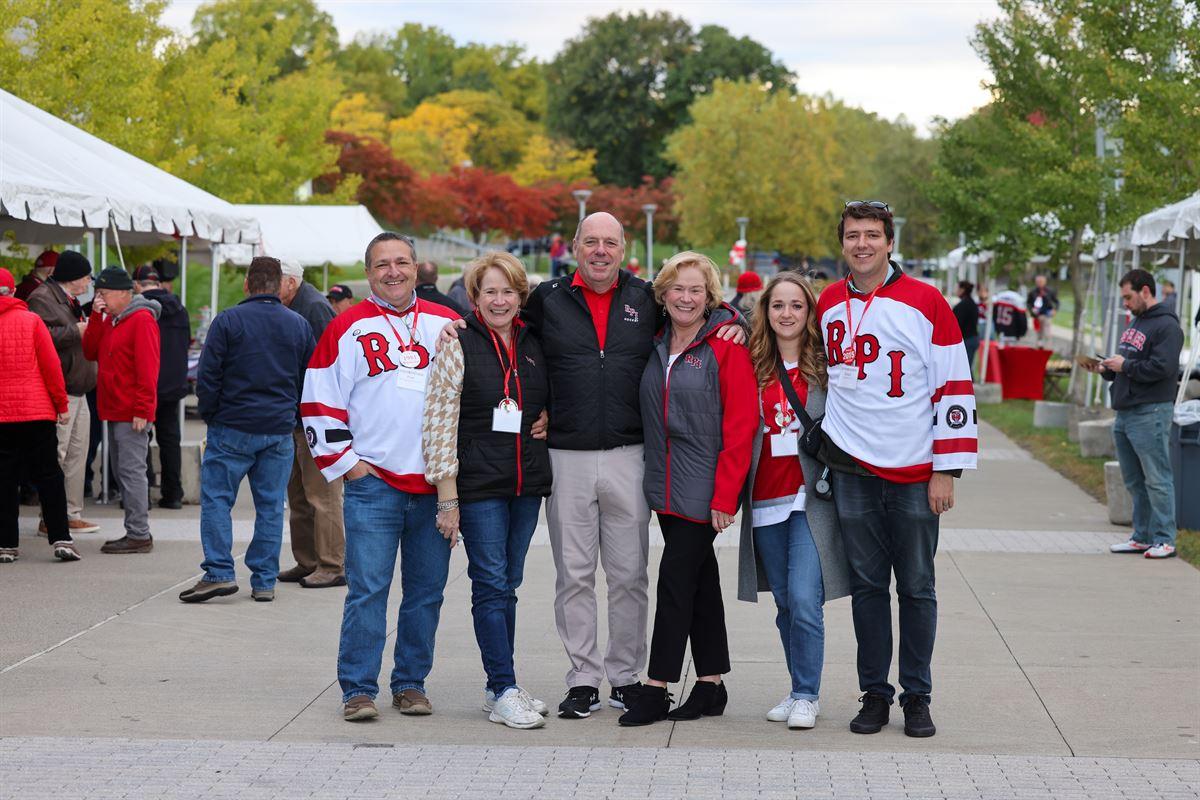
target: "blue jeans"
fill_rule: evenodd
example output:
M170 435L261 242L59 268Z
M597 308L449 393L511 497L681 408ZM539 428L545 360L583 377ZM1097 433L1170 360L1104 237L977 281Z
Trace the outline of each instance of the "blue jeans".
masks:
M928 507L928 483L899 484L873 476L862 476L832 471L832 480L835 503L850 571L852 594L852 614L858 648L857 661L860 690L892 699L896 689L887 681L892 657L892 628L890 598L891 575L894 570L899 608L899 681L903 691L899 699L901 704L914 695L929 699L931 688L931 661L936 633L937 615L934 567L939 519Z
M378 692L378 677L387 631L387 603L398 551L400 555L402 597L397 618L397 629L390 689L395 694L411 687L424 692L424 682L432 668L436 632L448 573L451 545L436 529L436 494L410 494L394 489L381 479L369 475L344 483L344 518L346 533L345 569L348 589L345 601L338 656L338 675L344 702L360 694L374 698Z
M786 662L791 678L791 698L817 701L819 694L824 656L823 579L820 559L804 511L795 511L782 523L754 528L755 547L765 571L777 607L776 624L780 634Z
M1174 482L1169 450L1173 410L1173 402L1145 404L1117 412L1113 428L1115 447L1125 485L1132 498L1133 539L1151 545L1166 544L1174 546L1176 537Z
M507 689L517 685L514 663L514 649L517 595L516 591L522 582L525 558L537 523L541 505L541 497L522 496L503 499L491 499L462 503L460 509L461 529L468 560L468 573L472 586L472 614L475 634L487 679L486 688L498 696Z
M236 501L240 484L248 475L255 508L255 522L252 540L246 552L245 563L251 571L251 586L255 589L270 589L274 587L279 569L279 557L282 541L284 501L294 453L291 432L279 435L249 433L213 423L208 427L205 450L201 467L201 507L200 534L205 557L202 566L205 582L236 581L232 551L232 528L231 511Z

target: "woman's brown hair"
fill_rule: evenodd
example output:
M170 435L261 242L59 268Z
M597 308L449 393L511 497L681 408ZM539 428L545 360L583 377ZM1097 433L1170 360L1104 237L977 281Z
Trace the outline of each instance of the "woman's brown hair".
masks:
M785 271L778 274L769 281L758 300L753 314L749 344L749 352L754 366L757 382L760 390L771 382L777 375L777 363L780 357L775 335L768 320L769 306L775 290L781 283L790 283L799 287L807 305L806 322L800 338L800 352L799 369L802 376L809 382L824 388L827 384L827 364L817 316L817 299L815 291L808 279L793 271Z

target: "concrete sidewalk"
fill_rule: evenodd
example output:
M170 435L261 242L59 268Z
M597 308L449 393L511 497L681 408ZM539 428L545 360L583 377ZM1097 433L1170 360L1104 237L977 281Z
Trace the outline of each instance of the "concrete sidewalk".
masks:
M853 736L846 725L858 708L849 599L826 605L826 660L819 725L812 731L791 731L762 717L788 690L769 595L752 605L733 600L737 553L728 535L720 549L733 668L728 678L732 702L723 717L622 730L610 708L579 722L550 718L542 730L520 733L489 723L481 710L483 677L471 625L465 556L455 551L429 690L437 712L429 718L404 718L382 703L379 721L355 725L342 722L335 669L343 590L308 590L281 584L275 604L253 604L243 575L243 593L199 606L182 605L174 596L197 577L196 509L152 514L157 546L148 557L101 556L97 537L82 540L83 563L54 564L27 519L21 562L0 568L0 606L7 610L0 656L0 732L6 757L0 761L0 797L34 797L32 786L61 786L54 796L196 796L209 790L244 796L497 796L681 796L680 769L708 777L686 785L690 796L871 796L929 797L1198 796L1200 744L1200 572L1180 561L1154 562L1104 552L1129 531L1108 525L1104 508L984 423L982 467L959 482L958 506L944 518L937 565L941 623L934 666L936 738L916 741L903 736L898 709L892 725L876 736ZM553 565L541 530L528 557L518 630L518 676L526 688L552 705L561 699L566 662L553 622ZM254 776L301 774L280 768L300 760L311 773L303 782L257 781ZM595 781L616 763L624 785ZM79 751L89 768L46 755ZM249 511L239 507L238 539L249 535ZM88 510L115 522L119 510ZM432 765L461 764L453 776ZM777 772L791 777L778 786L768 778Z

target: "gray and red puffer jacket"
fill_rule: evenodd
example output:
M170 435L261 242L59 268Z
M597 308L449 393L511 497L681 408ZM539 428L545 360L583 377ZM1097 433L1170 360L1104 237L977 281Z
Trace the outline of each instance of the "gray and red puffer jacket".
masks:
M752 444L758 419L756 380L746 347L717 338L717 329L737 317L733 309L724 304L712 312L694 340L667 369L671 331L669 320L657 336L640 384L640 404L644 435L645 455L644 492L652 510L698 522L709 522L713 510L734 515L750 464Z

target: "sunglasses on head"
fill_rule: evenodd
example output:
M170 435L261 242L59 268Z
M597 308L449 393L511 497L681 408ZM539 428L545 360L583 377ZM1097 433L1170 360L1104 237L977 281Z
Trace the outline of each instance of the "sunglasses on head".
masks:
M854 200L845 202L845 208L852 208L865 206L886 211L890 211L889 205L883 201L873 200L866 201L862 200Z

